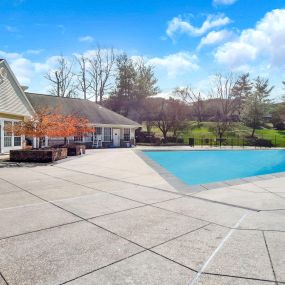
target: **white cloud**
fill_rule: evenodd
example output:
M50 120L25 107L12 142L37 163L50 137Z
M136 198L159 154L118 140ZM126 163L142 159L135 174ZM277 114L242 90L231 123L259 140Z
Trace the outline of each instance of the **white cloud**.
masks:
M26 52L26 54L37 55L41 53L42 51L43 53L43 49L28 49Z
M172 54L162 57L155 57L148 60L148 63L158 68L166 70L168 76L172 78L175 78L177 74L191 71L199 69L198 60L197 56L188 52L180 52L178 53Z
M48 83L44 76L47 72L55 66L57 62L58 56L52 56L41 62L36 62L31 60L27 58L22 54L18 53L11 53L0 50L0 58L6 59L10 66L13 72L21 85L29 86L33 88L33 91L40 92L48 92Z
M213 31L209 32L206 36L202 38L198 47L198 49L206 45L213 45L219 43L220 43L228 38L232 36L232 32L227 30L222 30L220 31Z
M79 39L77 39L81 42L85 42L90 43L94 41L94 38L91 36L88 35L86 36L79 37Z
M166 33L169 37L173 39L175 35L179 33L182 34L184 33L191 36L200 36L212 29L215 28L227 25L232 21L227 17L221 14L219 15L209 15L200 27L196 27L192 25L189 21L183 20L181 16L175 17L168 23L168 27L167 28Z
M216 5L230 5L234 4L237 0L213 0L213 4Z
M267 13L256 25L255 28L243 30L237 40L228 42L219 47L215 53L215 57L216 61L229 67L233 70L239 69L243 66L263 61L272 67L285 68L285 64L284 60L285 56L285 36L284 38L285 30L285 9L277 9Z
M19 53L11 53L0 50L0 58L4 59L11 60L15 59L21 56Z

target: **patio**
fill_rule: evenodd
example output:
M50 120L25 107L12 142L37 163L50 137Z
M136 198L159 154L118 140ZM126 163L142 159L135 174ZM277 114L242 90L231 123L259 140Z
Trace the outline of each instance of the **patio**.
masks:
M37 284L85 284L180 284L198 285L219 284L285 284L285 177L281 175L272 175L252 181L246 180L241 184L190 191L172 185L131 149L89 150L85 156L45 166L0 168L0 285Z

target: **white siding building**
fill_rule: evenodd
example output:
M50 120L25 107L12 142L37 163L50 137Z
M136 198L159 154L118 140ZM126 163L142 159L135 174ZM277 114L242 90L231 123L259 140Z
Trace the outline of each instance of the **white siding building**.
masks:
M11 133L5 132L5 126L18 123L33 115L37 110L44 109L48 109L59 110L62 114L71 115L75 114L87 118L94 128L94 132L85 137L70 137L68 141L76 142L80 142L91 148L96 147L127 147L135 144L135 130L141 125L133 121L93 102L86 100L70 98L64 98L48 95L25 92L20 85L5 60L0 60L0 153L6 153L13 149L18 149L22 148L25 142L25 137L18 137ZM45 146L58 144L62 144L64 139L47 138L42 138Z

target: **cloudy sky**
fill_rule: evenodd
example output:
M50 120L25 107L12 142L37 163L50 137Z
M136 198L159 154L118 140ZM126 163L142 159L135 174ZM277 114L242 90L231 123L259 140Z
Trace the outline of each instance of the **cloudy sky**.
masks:
M0 0L0 58L6 58L22 85L28 85L30 91L46 92L48 84L43 75L54 65L56 57L61 54L71 56L76 53L91 53L98 43L104 47L111 47L125 51L132 56L144 56L156 69L160 89L166 95L173 87L189 85L206 92L210 76L218 72L250 72L253 77L259 75L269 78L275 87L273 96L277 98L282 94L281 81L285 79L285 0L275 0L129 0Z

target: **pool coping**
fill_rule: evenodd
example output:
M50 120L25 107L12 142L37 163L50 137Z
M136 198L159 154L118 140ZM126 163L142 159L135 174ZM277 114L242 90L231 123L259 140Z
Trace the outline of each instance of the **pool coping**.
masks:
M263 180L267 180L275 178L285 177L285 172L278 172L270 174L261 175L248 177L244 178L240 178L228 180L217 182L201 184L193 185L189 185L181 180L159 164L144 154L144 152L153 151L186 151L188 150L164 150L158 149L152 148L154 149L140 150L137 149L133 151L146 163L153 169L172 186L177 190L185 194L192 194L190 195L196 194L200 192L214 189L221 188L238 185L259 181ZM230 150L232 151L237 150L242 150L246 151L250 149L215 149L215 151ZM209 151L209 149L197 149L197 151ZM261 149L256 149L257 152ZM271 148L270 150L277 150ZM188 151L194 151L192 149ZM260 150L265 150L264 148Z

